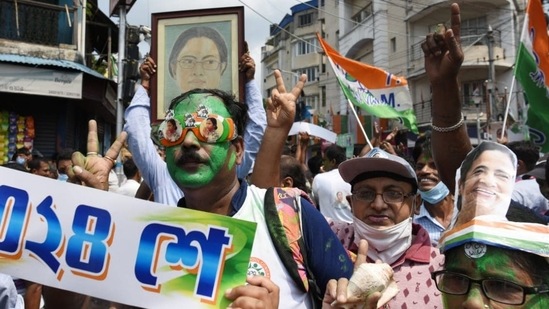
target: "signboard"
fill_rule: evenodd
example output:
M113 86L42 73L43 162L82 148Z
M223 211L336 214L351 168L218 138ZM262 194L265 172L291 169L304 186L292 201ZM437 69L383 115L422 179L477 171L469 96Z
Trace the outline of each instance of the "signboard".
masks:
M14 65L6 63L0 63L0 70L2 73L0 76L0 92L6 92L27 94L60 97L76 99L82 99L83 72L62 71L51 69L40 68L28 66Z
M168 206L76 185L0 167L0 272L43 284L125 304L149 308L225 308L231 303L223 295L225 290L245 283L250 256L255 233L256 224L219 215Z

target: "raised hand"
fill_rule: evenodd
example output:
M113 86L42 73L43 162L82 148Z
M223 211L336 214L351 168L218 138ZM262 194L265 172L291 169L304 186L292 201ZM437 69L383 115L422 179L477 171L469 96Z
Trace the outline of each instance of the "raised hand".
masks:
M109 173L114 166L115 160L118 156L120 151L127 136L126 132L122 132L107 151L103 157L98 154L99 147L97 131L97 124L95 120L90 120L88 124L89 128L88 130L87 151L86 157L81 152L76 152L72 154L73 169L69 169L68 174L69 178L74 181L76 178L88 186L104 190L108 190L108 179Z
M296 101L301 93L306 81L307 77L304 73L301 75L298 81L291 91L287 93L282 76L281 71L275 70L274 75L278 86L272 90L270 98L267 101L267 126L273 128L285 128L289 131L294 120L296 109Z
M436 84L439 80L443 80L449 78L456 77L463 61L464 55L461 47L460 34L460 28L461 24L460 15L460 9L457 3L453 3L451 7L451 28L447 29L443 26L440 32L428 34L425 41L421 45L425 58L425 69L431 83Z
M381 298L381 292L370 293L365 301L355 296L347 297L347 288L349 281L347 278L341 278L338 280L333 279L328 282L323 301L323 309L340 308L355 308L372 309L376 309L378 300ZM360 241L355 263L354 266L355 270L362 264L367 262L367 258L368 244L366 240L362 239Z
M245 81L246 83L254 79L255 71L255 62L251 56L248 47L247 43L245 41L245 53L241 56L239 64L239 71L244 73L245 75Z
M255 308L274 309L278 308L279 300L279 287L266 277L260 276L247 277L247 285L239 286L229 290L225 293L225 297L233 301L228 308L254 309Z
M141 76L141 82L142 86L148 89L150 80L155 73L157 68L156 64L153 59L149 56L147 56L145 60L141 65L139 68L140 78Z

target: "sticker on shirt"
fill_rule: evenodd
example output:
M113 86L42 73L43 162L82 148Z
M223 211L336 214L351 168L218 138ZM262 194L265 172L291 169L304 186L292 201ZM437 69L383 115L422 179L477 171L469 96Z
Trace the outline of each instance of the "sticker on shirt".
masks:
M247 273L247 276L263 276L270 279L271 278L269 269L266 263L260 259L259 259L255 257L251 257L250 260Z
M485 244L478 243L474 242L469 242L464 245L464 249L465 253L469 258L476 259L480 258L484 256L487 250L487 248Z

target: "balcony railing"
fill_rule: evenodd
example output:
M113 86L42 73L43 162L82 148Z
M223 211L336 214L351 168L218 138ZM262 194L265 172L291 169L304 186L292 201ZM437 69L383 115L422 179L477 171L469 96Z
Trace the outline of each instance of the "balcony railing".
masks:
M483 37L486 35L486 29L478 29L465 29L468 31L461 33L461 44L463 48L472 45L486 45L486 38ZM423 58L423 52L421 48L422 41L412 45L409 52L410 57L410 61L418 60ZM494 47L501 47L501 32L495 29L493 33L494 39Z
M35 1L25 0L0 0L0 38L5 39L43 45L54 46L58 46L61 44L74 45L74 41L75 25L74 26L76 8L54 5Z
M360 24L366 19L370 16L372 15L373 9L372 3L369 3L362 9L357 13L351 17L351 21L352 19L357 25Z

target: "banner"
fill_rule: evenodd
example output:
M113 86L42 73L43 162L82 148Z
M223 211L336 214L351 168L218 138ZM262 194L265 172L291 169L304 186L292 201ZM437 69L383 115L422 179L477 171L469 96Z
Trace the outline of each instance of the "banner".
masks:
M231 302L224 297L225 290L245 283L256 226L254 222L243 221L220 215L168 206L25 173L0 166L0 272L43 284L125 304L147 308L226 308Z
M375 116L382 118L401 118L405 126L415 133L419 133L416 124L416 119L413 108L413 104L405 78L396 76L377 68L342 56L325 42L317 32L318 39L327 56L336 75L339 83L346 97L354 105Z
M521 36L521 42L518 50L515 68L515 77L521 84L524 90L526 99L529 105L526 124L530 127L530 137L535 144L541 147L541 152L549 152L549 144L547 140L549 136L549 82L546 77L549 77L549 39L547 31L545 18L540 0L530 0L528 4L523 30Z
M336 143L337 134L329 130L324 128L317 125L306 122L294 122L291 129L290 128L289 136L298 134L300 132L306 132L310 135L322 138L323 139L332 143Z

